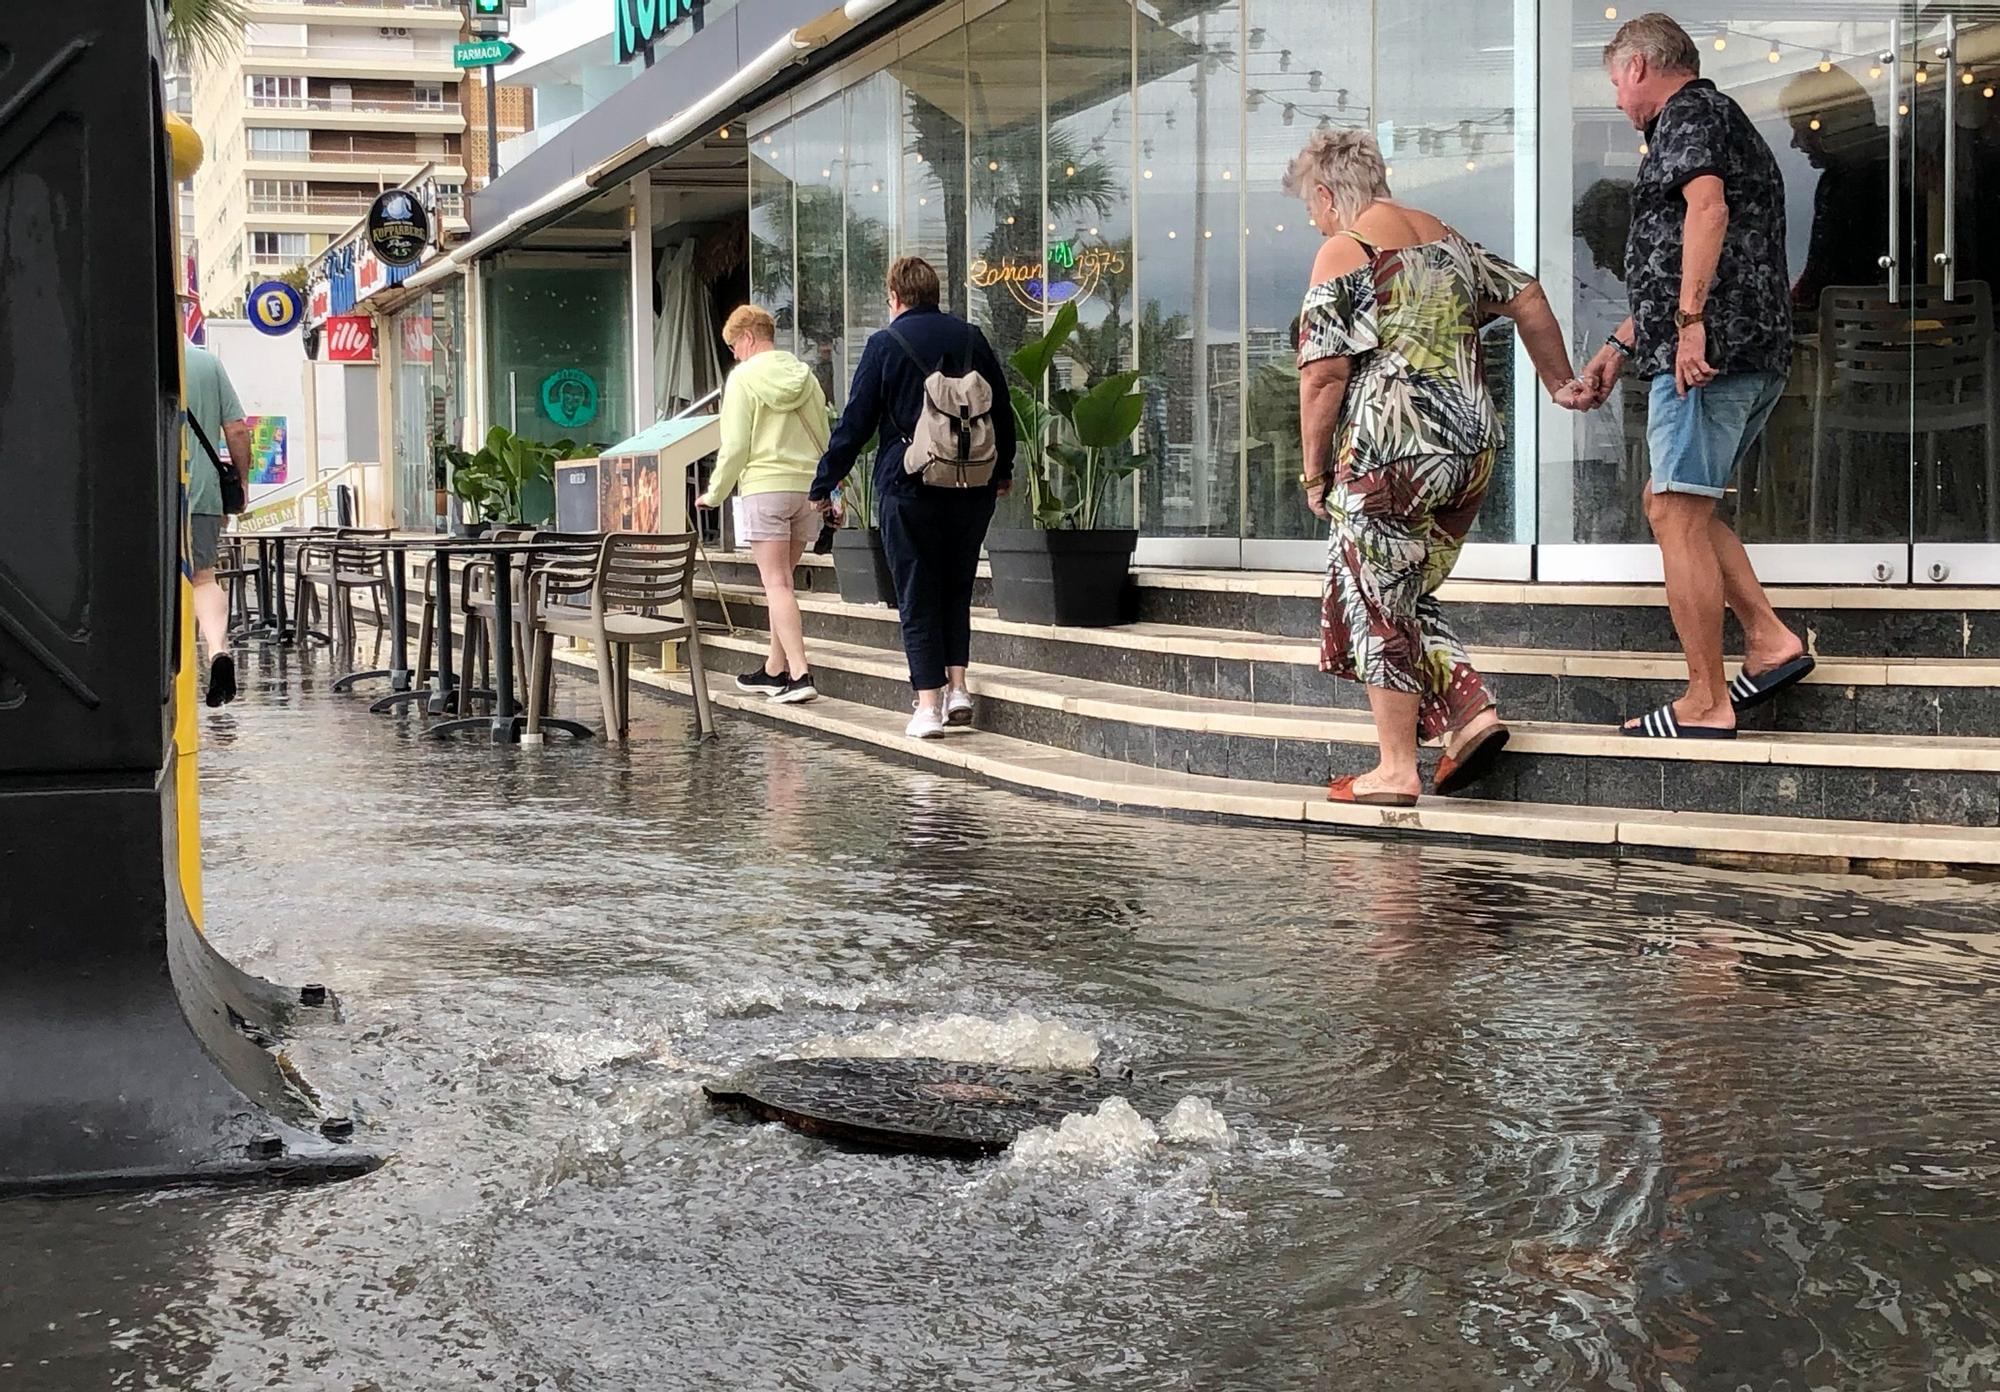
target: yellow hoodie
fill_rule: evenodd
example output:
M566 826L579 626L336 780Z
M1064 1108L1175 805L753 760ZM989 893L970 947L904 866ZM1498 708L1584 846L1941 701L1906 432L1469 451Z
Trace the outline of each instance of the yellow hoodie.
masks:
M830 434L826 398L814 374L792 353L773 348L737 365L727 379L721 406L721 445L706 496L718 506L735 490L745 495L808 491Z

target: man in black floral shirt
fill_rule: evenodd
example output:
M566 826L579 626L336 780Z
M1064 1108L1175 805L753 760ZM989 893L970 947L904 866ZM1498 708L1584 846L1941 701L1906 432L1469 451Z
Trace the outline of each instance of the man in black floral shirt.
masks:
M1662 552L1667 598L1690 670L1687 695L1625 725L1625 734L1653 738L1734 738L1738 712L1760 704L1812 670L1802 642L1775 614L1738 539L1715 508L1780 398L1792 360L1783 180L1772 153L1740 107L1699 75L1699 51L1685 31L1665 14L1649 14L1624 24L1604 52L1620 110L1646 135L1646 151L1635 186L1625 265L1631 314L1587 367L1584 381L1601 402L1627 364L1650 385L1648 519ZM1735 611L1746 636L1746 661L1735 680L1724 680L1723 631L1724 604Z

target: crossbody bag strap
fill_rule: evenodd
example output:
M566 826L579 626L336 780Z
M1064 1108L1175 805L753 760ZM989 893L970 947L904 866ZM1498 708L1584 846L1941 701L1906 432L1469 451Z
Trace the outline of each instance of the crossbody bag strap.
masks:
M223 470L225 466L214 445L191 410L183 410L184 422L189 426L218 470Z

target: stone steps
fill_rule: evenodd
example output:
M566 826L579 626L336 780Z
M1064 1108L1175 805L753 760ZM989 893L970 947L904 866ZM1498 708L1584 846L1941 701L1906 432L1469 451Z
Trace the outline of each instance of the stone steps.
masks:
M1164 623L1143 623L1103 630L1059 629L1004 622L987 611L975 613L976 663L1083 676L1167 694L1365 711L1365 689L1319 672L1317 641ZM2000 732L2000 659L1883 659L1825 658L1808 680L1745 718L1745 729L1852 734L1980 737ZM1499 647L1473 653L1509 719L1609 726L1676 697L1684 688L1684 665L1677 654ZM882 605L845 605L835 596L806 591L800 597L808 638L900 650L897 615ZM725 584L723 592L735 623L761 630L767 623L760 589ZM720 622L722 608L705 604L703 616Z
M1874 661L1888 653L1907 659L2000 659L2000 588L1858 587L1775 587L1769 594L1782 615L1803 630L1815 655ZM1642 585L1570 585L1452 580L1440 592L1464 641L1474 649L1510 648L1611 653L1672 653L1678 650L1661 587ZM1134 621L1294 638L1317 635L1322 577L1313 573L1210 571L1140 568L1133 575ZM758 577L746 554L718 553L712 557L717 577L727 586L755 586ZM832 593L836 587L829 557L807 556L799 583L811 593ZM983 565L974 604L990 606L990 591ZM1732 622L1730 643L1741 648Z
M1877 823L1979 827L2000 844L2000 741L1752 731L1732 742L1635 741L1603 726L1512 720L1513 740L1498 769L1472 791L1495 803L1617 808L1625 811L1776 816L1791 819L1851 820L1858 811ZM979 728L1055 749L1173 773L1322 787L1329 774L1363 771L1375 762L1374 728L1364 712L1173 694L1064 674L979 663L973 673ZM812 646L815 682L828 697L902 713L910 702L905 665L895 651L821 639ZM760 634L705 639L713 664L731 673L748 668L766 649Z
M710 682L713 701L723 710L869 747L917 765L938 768L1003 786L1111 809L1294 825L1308 831L1516 844L1524 847L1734 864L1784 865L1811 870L1906 873L1916 867L1950 867L1981 871L2000 866L2000 835L1967 828L1519 803L1472 799L1427 799L1415 809L1384 809L1328 804L1320 786L1211 776L1067 751L985 730L960 731L937 741L911 741L903 735L904 712L830 697L805 705L781 706L736 691L727 673L714 672ZM682 698L689 693L687 676L634 668L634 685ZM587 657L563 651L557 658L583 675L593 670ZM720 640L703 644L717 656L738 649Z

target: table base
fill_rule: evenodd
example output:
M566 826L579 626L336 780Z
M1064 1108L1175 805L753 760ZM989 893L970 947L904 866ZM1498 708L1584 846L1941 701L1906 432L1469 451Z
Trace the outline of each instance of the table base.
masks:
M520 741L529 718L522 713L509 716L477 716L454 719L428 728L425 733L435 737L475 730L486 730L494 744L514 743ZM589 727L575 721L546 717L540 723L542 735L553 730L569 734L580 740L594 739L597 734Z

